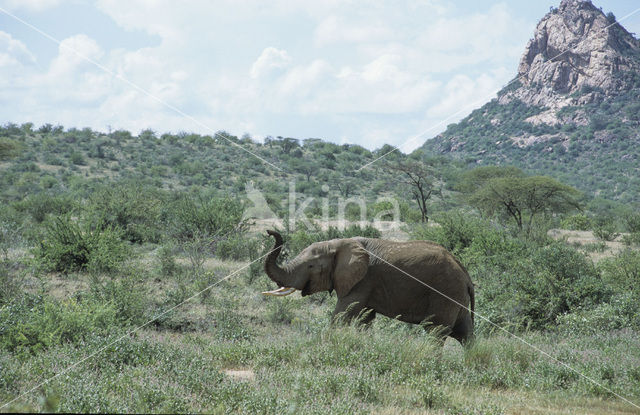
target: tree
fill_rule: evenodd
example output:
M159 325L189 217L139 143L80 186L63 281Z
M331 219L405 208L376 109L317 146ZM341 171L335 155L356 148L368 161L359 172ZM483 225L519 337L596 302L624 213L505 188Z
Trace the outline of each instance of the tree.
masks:
M9 139L0 138L0 161L11 158L11 157L15 156L17 152L20 147L19 143L13 140Z
M308 183L310 181L311 176L319 170L319 167L315 161L311 159L305 158L293 158L290 162L290 167L295 171L304 174Z
M508 218L513 219L520 231L530 232L533 220L537 215L545 213L560 213L580 208L578 200L580 192L572 187L561 183L552 178L544 176L520 177L509 176L490 178L469 196L469 203L488 215L499 213L505 214Z
M410 187L413 198L417 203L421 213L421 221L425 223L429 221L427 203L431 196L435 193L442 196L441 190L437 185L439 177L437 170L427 162L413 161L406 161L393 164L385 164L386 169L396 174L396 180L405 185Z
M462 175L460 181L455 185L456 190L465 193L472 193L477 190L489 181L490 179L504 177L512 177L521 178L526 176L519 168L511 166L482 166L466 172Z

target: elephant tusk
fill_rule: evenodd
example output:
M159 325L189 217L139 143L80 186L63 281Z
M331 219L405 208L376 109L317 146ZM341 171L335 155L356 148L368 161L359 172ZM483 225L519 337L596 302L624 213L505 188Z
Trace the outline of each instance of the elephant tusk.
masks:
M280 288L270 291L266 291L262 292L263 295L272 296L286 296L291 294L296 291L296 288L290 287L280 287Z

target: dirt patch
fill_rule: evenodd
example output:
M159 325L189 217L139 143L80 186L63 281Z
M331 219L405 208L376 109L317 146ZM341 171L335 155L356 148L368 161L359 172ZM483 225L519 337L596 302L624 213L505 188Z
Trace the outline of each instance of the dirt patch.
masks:
M235 380L244 381L251 381L255 380L255 373L250 369L224 369L223 372L226 375Z
M597 262L605 258L611 257L616 255L620 252L625 249L625 245L620 241L625 234L622 234L612 241L603 241L593 235L592 231L582 231L558 229L549 229L548 234L552 239L563 241L579 248L584 248L590 258L595 262ZM602 249L588 249L595 246L599 244L602 245Z

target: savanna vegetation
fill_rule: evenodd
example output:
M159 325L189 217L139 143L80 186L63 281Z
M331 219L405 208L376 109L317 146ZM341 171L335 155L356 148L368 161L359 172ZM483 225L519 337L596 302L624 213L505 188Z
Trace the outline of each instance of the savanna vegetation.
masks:
M640 391L640 216L632 206L582 193L555 178L533 175L513 167L471 168L462 162L393 152L383 164L357 171L360 167L391 148L371 152L359 146L341 146L313 139L269 138L264 144L222 133L215 137L184 133L158 135L149 129L135 136L126 131L103 133L58 127L8 124L0 128L0 404L3 411L274 413L438 413L465 414L535 413L639 413ZM358 196L366 201L369 219L390 207L379 196L397 198L407 237L434 240L453 252L465 265L476 285L476 343L466 350L453 341L441 348L429 330L379 317L369 329L329 326L329 316L337 299L328 292L307 297L266 298L259 292L275 288L262 269L261 259L273 244L244 214L249 203L245 191L247 183L262 191L270 208L285 220L281 230L286 242L283 258L292 257L313 241L352 236L383 237L371 222L343 228L288 228L290 185L300 199L315 197L303 210L312 221L321 219L324 202L333 218L338 211L337 199ZM592 232L598 242L579 246L547 236L550 228ZM228 142L237 143L283 170L277 170ZM354 203L345 212L348 219L359 220L360 211ZM422 175L423 193L415 186L415 173ZM623 247L615 253L606 248L614 241Z

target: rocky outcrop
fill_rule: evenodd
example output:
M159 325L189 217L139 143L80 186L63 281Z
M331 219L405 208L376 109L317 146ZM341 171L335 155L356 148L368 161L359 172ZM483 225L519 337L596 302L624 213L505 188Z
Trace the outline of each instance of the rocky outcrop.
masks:
M581 105L585 99L593 101L618 92L626 87L622 73L626 71L636 71L640 69L640 42L615 21L614 15L606 15L588 0L562 0L559 7L546 15L538 24L533 37L529 42L520 63L518 73L519 87L504 94L499 98L503 104L517 98L530 105L543 106L557 109L569 105ZM582 92L574 95L590 95L589 97L573 96L574 92Z

